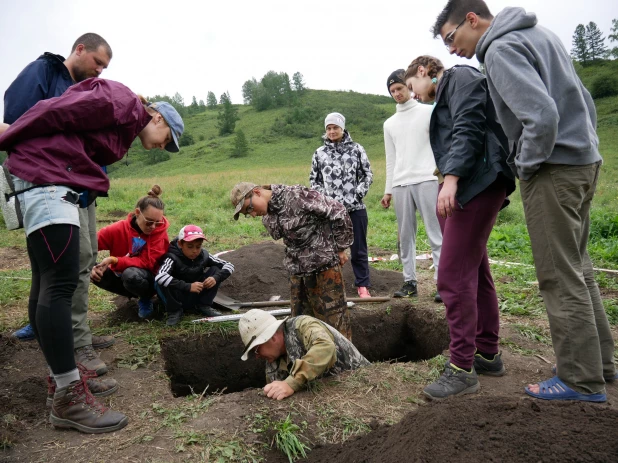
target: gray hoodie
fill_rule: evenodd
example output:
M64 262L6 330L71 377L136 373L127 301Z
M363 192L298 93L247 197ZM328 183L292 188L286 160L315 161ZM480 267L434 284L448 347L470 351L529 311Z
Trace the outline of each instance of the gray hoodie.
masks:
M496 16L476 46L476 55L479 61L485 65L489 89L501 124L512 148L509 164L515 164L518 178L529 180L542 163L576 165L586 165L601 161L596 132L596 110L592 98L579 79L572 64L571 58L558 37L550 31L537 25L536 15L521 8L505 8Z

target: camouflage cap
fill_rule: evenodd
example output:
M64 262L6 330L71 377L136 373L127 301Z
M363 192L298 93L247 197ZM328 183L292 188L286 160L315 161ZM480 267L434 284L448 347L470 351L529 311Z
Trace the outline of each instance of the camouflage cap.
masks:
M248 182L240 182L235 185L232 189L230 194L230 198L232 203L235 208L234 215L234 219L238 221L239 213L243 206L244 200L249 193L258 185Z

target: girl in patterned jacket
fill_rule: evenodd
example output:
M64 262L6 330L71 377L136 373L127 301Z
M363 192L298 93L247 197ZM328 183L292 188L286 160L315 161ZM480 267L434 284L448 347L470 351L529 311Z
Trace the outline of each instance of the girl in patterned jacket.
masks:
M345 117L339 113L330 113L325 120L325 128L324 145L316 150L313 156L311 173L309 177L311 188L344 205L353 223L354 241L351 247L351 261L355 277L355 283L360 297L371 297L368 288L370 284L367 245L367 236L368 218L366 208L363 201L373 181L373 176L369 160L363 147L359 144L354 142L345 127Z

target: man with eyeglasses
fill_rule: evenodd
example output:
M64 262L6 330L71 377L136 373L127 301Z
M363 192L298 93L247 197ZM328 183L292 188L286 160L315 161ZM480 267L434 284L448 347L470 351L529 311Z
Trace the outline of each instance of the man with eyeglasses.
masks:
M576 400L602 402L606 400L605 383L617 379L613 360L614 344L587 249L591 203L595 191L602 159L599 153L594 102L577 75L568 52L555 34L537 24L536 15L519 8L506 8L494 18L483 0L450 0L438 17L433 29L434 37L441 35L450 53L471 58L475 55L485 67L489 89L500 121L511 146L510 165L518 177L539 287L547 310L557 362L556 377L525 387L526 393L537 398L551 400Z
M237 221L240 214L250 217L260 216L264 226L275 241L282 238L286 247L284 263L290 279L292 316L310 315L329 324L351 341L352 336L341 268L348 259L345 251L352 244L354 236L351 219L344 206L339 202L329 198L316 191L300 185L289 186L276 184L259 186L253 183L241 182L234 186L229 197L235 209L233 218Z

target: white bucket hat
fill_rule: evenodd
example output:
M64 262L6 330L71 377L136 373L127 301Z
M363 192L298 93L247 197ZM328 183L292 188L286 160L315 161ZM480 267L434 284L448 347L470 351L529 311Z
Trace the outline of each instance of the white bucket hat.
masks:
M264 343L271 339L281 325L288 317L278 321L274 316L264 310L256 309L251 309L243 315L239 321L239 330L245 349L241 357L243 361L247 361L249 352L255 347Z

